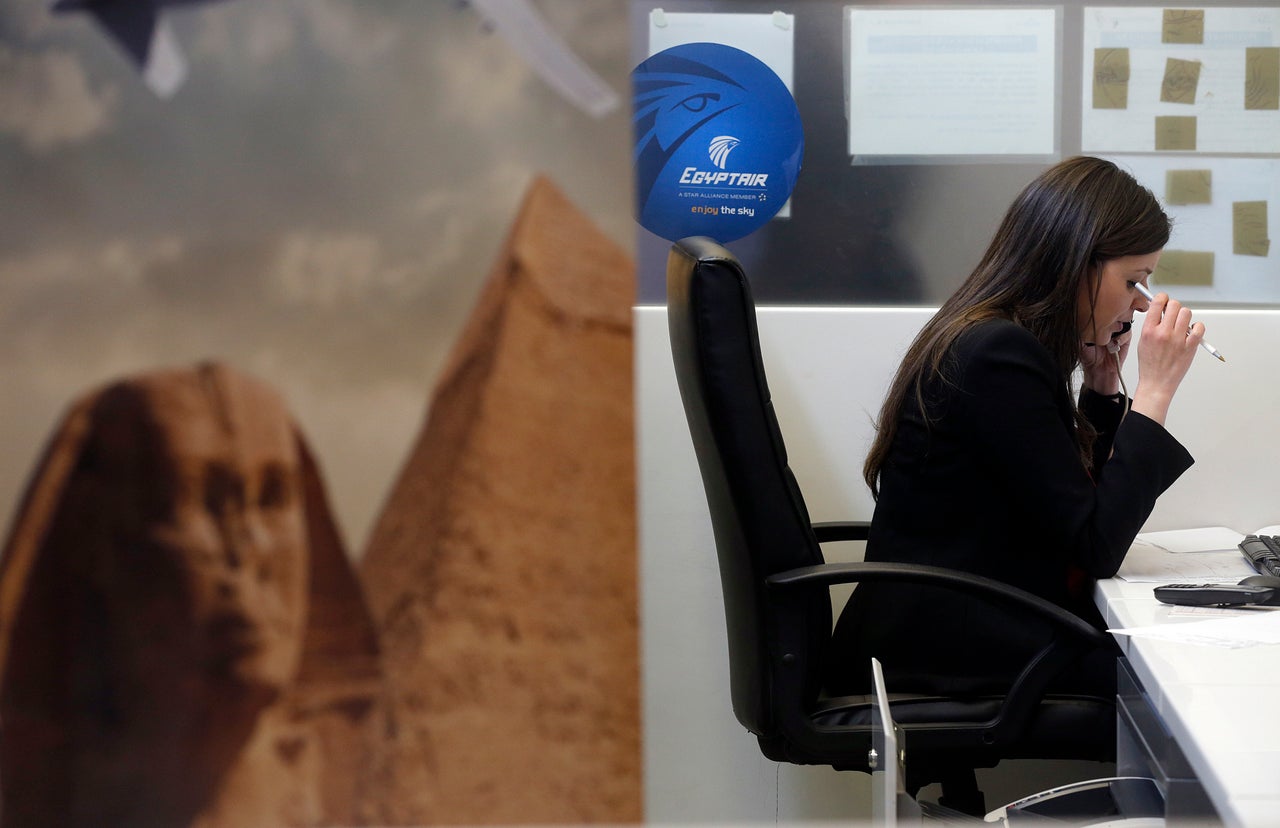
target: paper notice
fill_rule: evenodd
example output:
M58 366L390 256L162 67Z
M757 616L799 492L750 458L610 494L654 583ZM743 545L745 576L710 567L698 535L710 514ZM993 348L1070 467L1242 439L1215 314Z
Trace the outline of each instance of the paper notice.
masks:
M1156 116L1155 121L1155 150L1176 151L1194 151L1196 146L1197 119L1193 116Z
M1167 58L1161 91L1161 102L1194 104L1196 100L1196 92L1200 77L1201 63L1197 61Z
M1237 201L1232 204L1233 234L1233 253L1238 255L1259 256L1269 256L1269 241L1267 221L1267 201Z
M1204 9L1165 9L1163 13L1162 42L1176 44L1202 44L1204 40Z
M1280 110L1280 47L1248 47L1246 51L1245 78L1245 110Z
M1160 259L1156 270L1152 278L1155 283L1162 285L1188 285L1211 286L1214 280L1214 262L1215 254L1211 251L1195 251L1165 250Z
M1129 50L1125 48L1096 48L1094 52L1094 66L1092 106L1096 109L1126 109L1128 104L1128 89L1130 77Z
M1212 171L1208 169L1198 170L1166 170L1166 183L1165 200L1169 205L1211 204L1212 180Z

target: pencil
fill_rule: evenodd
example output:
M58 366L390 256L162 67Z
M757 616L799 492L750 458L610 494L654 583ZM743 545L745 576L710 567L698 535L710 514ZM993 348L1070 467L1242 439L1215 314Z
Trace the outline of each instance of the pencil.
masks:
M1225 363L1225 357L1215 348L1206 341L1202 339L1199 344L1203 348L1211 355L1220 361ZM1154 296L1148 288L1140 282L1135 282L1135 286L1140 293L1149 301L1154 301ZM1192 333L1189 328L1188 334Z

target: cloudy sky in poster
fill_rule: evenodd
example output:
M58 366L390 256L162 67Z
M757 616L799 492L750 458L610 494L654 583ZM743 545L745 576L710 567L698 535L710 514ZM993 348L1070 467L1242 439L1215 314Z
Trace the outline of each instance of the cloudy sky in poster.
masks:
M121 374L218 357L273 383L286 396L318 455L351 550L357 551L420 426L433 380L487 275L531 177L543 172L627 251L634 248L630 202L629 129L625 107L594 119L555 94L466 3L329 0L242 0L181 7L166 13L191 68L185 84L167 101L149 91L117 46L83 15L51 15L47 0L7 0L0 8L0 509L6 527L27 476L58 417L73 398ZM629 62L626 3L540 0L535 5L576 54L626 100Z

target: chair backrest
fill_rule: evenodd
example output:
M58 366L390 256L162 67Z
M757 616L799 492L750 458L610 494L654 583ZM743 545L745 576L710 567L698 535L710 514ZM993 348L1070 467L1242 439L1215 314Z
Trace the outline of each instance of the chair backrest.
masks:
M667 288L670 337L676 375L709 506L719 564L728 634L732 704L736 717L749 730L764 738L773 735L777 725L770 708L782 652L769 653L780 623L805 631L801 637L821 649L830 634L832 609L828 600L807 601L792 610L797 617L779 619L779 604L764 601L765 578L777 572L824 562L802 495L788 464L786 451L770 397L759 345L755 309L749 283L739 262L728 250L707 237L690 237L673 244L667 263ZM797 660L793 647L786 657L802 666L805 697L816 698L820 683L821 652L809 651Z

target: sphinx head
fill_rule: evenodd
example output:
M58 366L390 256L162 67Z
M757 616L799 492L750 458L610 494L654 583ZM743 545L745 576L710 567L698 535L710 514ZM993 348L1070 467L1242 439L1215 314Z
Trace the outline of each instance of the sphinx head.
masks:
M148 375L109 388L95 404L94 424L76 468L73 498L75 511L88 518L81 523L82 558L68 562L94 597L110 659L129 681L161 692L195 684L271 701L291 682L298 669L307 605L307 534L303 509L299 450L292 423L281 400L269 388L220 366L203 365L193 370Z
M97 722L111 732L163 714L180 715L183 704L213 704L232 719L251 715L280 696L298 674L308 611L308 525L303 502L302 447L282 401L267 386L222 366L205 364L189 369L157 372L124 379L82 400L67 418L43 463L7 551L4 576L4 707L11 711L40 709L62 721Z

